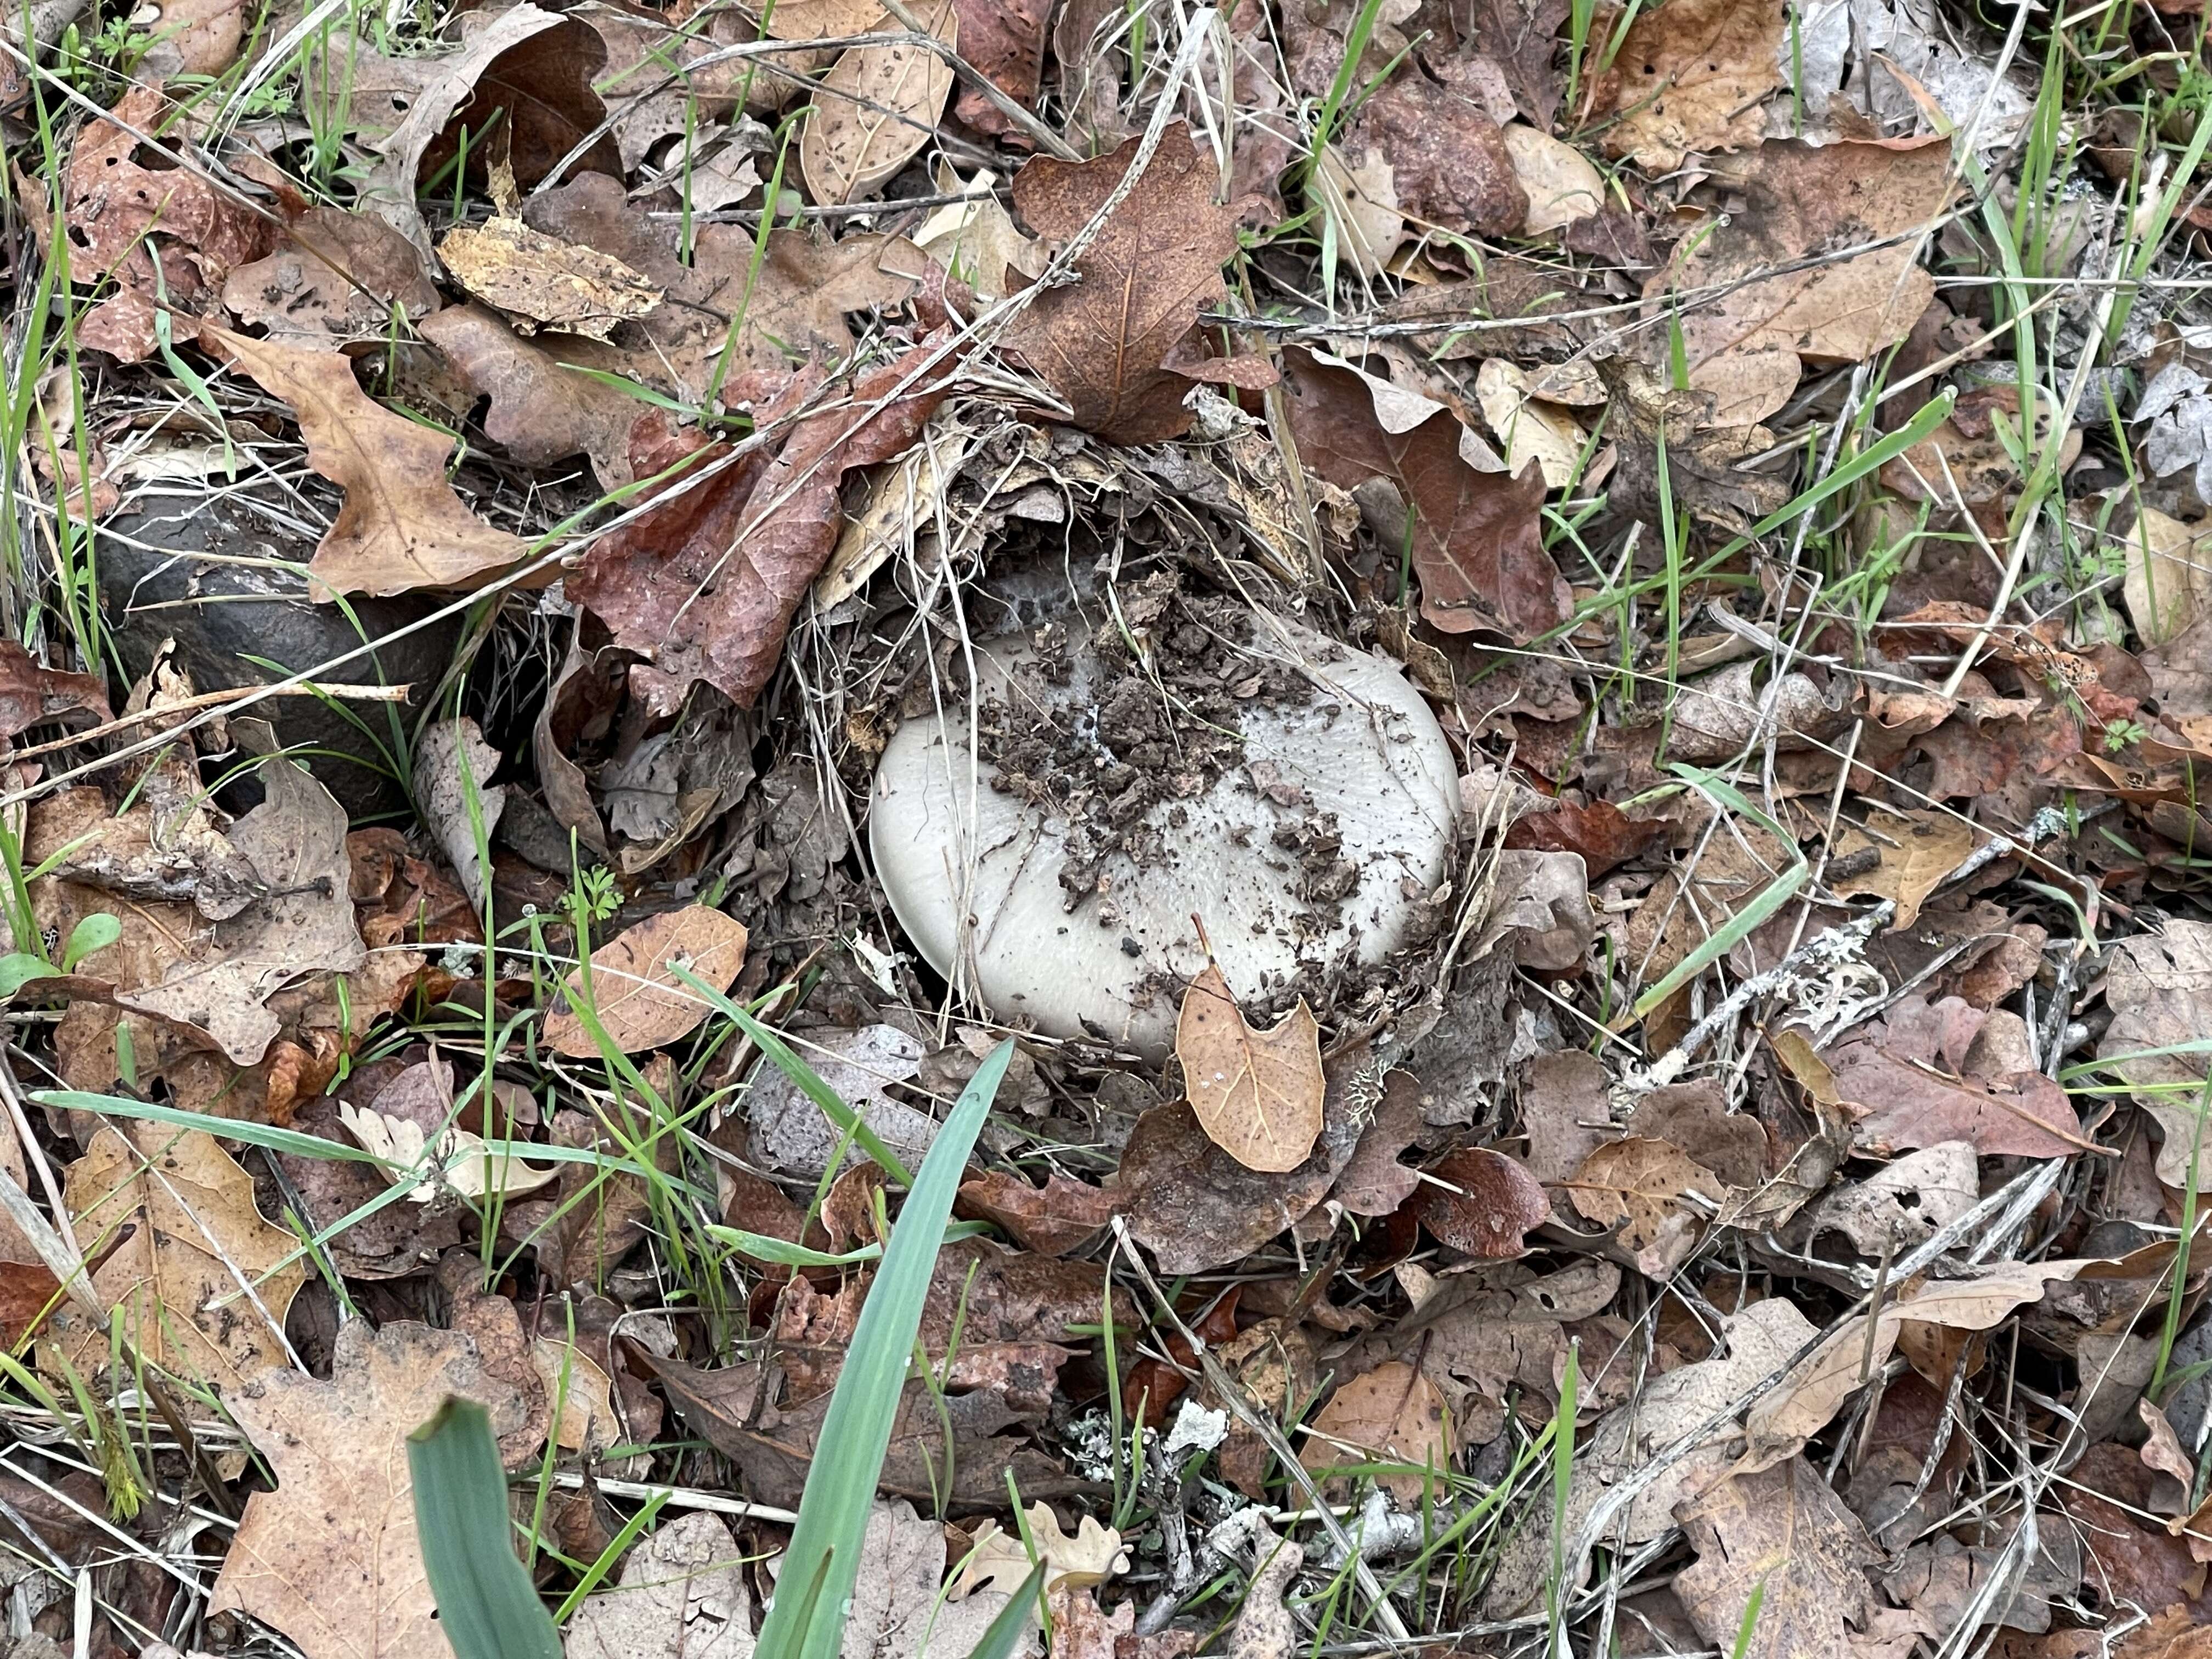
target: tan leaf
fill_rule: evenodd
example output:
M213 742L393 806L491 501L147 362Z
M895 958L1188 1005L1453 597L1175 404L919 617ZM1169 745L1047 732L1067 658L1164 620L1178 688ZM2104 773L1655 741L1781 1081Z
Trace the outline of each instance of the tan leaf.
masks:
M1323 213L1334 228L1339 258L1361 276L1370 280L1382 276L1403 237L1405 220L1399 210L1390 166L1378 149L1363 146L1349 158L1340 143L1324 146L1312 177Z
M957 1603L939 1601L945 1554L945 1529L935 1520L919 1517L910 1504L902 1499L873 1504L861 1547L858 1583L852 1597L842 1649L843 1659L965 1659L980 1643L984 1631L1009 1599L1006 1592L981 1589ZM1032 1637L1015 1651L1034 1653L1037 1645Z
M364 1149L396 1167L393 1175L416 1170L424 1177L408 1191L410 1201L428 1204L446 1190L473 1200L495 1194L510 1195L532 1191L558 1178L558 1164L541 1168L506 1152L492 1153L483 1138L458 1127L447 1127L432 1139L420 1123L383 1112L342 1103L338 1109L340 1121Z
M1263 1520L1250 1528L1255 1566L1228 1637L1227 1659L1292 1659L1302 1649L1300 1626L1283 1600L1304 1561L1304 1548L1293 1540L1279 1539Z
M625 1556L617 1585L589 1595L577 1609L566 1631L565 1654L571 1659L749 1659L756 1650L744 1559L724 1521L713 1514L696 1512L677 1516L642 1540Z
M1678 1509L1677 1515L1698 1559L1675 1579L1676 1593L1705 1643L1745 1659L1800 1659L1848 1654L1845 1626L1868 1624L1869 1567L1884 1558L1839 1496L1804 1459L1798 1458L1761 1474L1732 1475ZM1755 1592L1759 1597L1756 1620L1747 1625L1747 1615Z
M2155 509L2145 507L2124 539L2126 563L2123 595L2130 616L2144 646L2163 646L2182 636L2197 621L2212 616L2212 529L2202 523L2186 524Z
M481 915L486 898L488 878L478 854L478 833L488 847L503 813L507 790L489 782L502 759L471 717L439 721L426 732L418 747L412 781L416 805L425 824L432 830L475 911Z
M1209 1139L1249 1170L1277 1174L1298 1169L1312 1151L1322 1128L1325 1083L1320 1055L1318 1024L1304 1000L1267 1031L1257 1031L1245 1020L1219 968L1211 962L1186 990L1178 1020L1175 1050L1183 1072L1186 1097Z
M1405 1362L1390 1361L1341 1386L1310 1423L1299 1460L1310 1471L1377 1462L1411 1465L1404 1471L1376 1475L1376 1484L1405 1503L1419 1503L1425 1481L1423 1469L1447 1470L1453 1453L1446 1434L1443 1397L1425 1374Z
M1746 197L1746 207L1709 234L1684 238L1673 260L1646 284L1648 300L1692 290L1720 293L1713 304L1682 307L1680 329L1691 390L1714 394L1716 424L1747 426L1779 410L1796 387L1802 357L1822 362L1856 362L1905 338L1933 296L1933 277L1919 265L1917 233L1940 216L1954 188L1948 139L1846 142L1817 147L1793 141L1771 141L1749 155L1714 167L1716 179ZM1826 257L1831 250L1885 242L1846 258Z
M1716 1202L1723 1196L1723 1184L1717 1176L1667 1142L1643 1137L1628 1137L1599 1146L1583 1161L1569 1186L1570 1200L1585 1218L1608 1226L1620 1224L1615 1241L1647 1277L1663 1279L1692 1253L1700 1231L1699 1212L1684 1200L1692 1193Z
M373 1334L366 1320L354 1320L337 1333L331 1382L319 1382L294 1371L273 1371L225 1404L276 1474L276 1489L252 1494L216 1582L209 1611L243 1611L288 1635L312 1659L450 1659L451 1648L440 1628L418 1540L406 1440L453 1395L475 1400L489 1410L495 1435L512 1428L526 1413L516 1389L485 1376L477 1346L466 1335L398 1321Z
M1680 167L1686 152L1731 150L1758 143L1765 125L1764 96L1781 87L1785 9L1777 0L1672 0L1670 5L1639 13L1623 39L1611 74L1621 116L1605 133L1608 153L1631 157L1653 176Z
M264 1221L255 1206L252 1179L210 1134L133 1121L125 1131L104 1125L66 1175L64 1195L79 1252L100 1264L91 1279L94 1292L120 1313L125 1332L148 1360L179 1376L233 1389L291 1361L281 1334L286 1310L306 1276L301 1263L279 1267L297 1241ZM64 1303L53 1317L42 1359L50 1370L64 1360L84 1375L105 1367L109 1335L72 1304Z
M993 190L994 175L983 168L963 185L949 163L940 163L937 181L940 194L963 196L966 199L940 206L928 216L913 234L913 241L986 301L1000 298L1015 285L1009 274L1035 278L1044 268L1042 252L1034 240L1022 234Z
M1517 181L1528 198L1528 212L1519 234L1534 240L1601 211L1606 198L1604 177L1577 149L1519 121L1505 125L1503 134Z
M2158 1122L2165 1136L2154 1166L2159 1180L2173 1188L2186 1187L2202 1115L2198 1103L2206 1073L2205 1057L2187 1048L2212 1031L2212 924L2168 917L2159 933L2137 935L2118 942L2106 973L2104 990L2114 1018L2099 1043L2098 1056L2128 1084L2141 1107ZM2197 1158L2198 1191L2212 1190L2212 1158Z
M814 40L878 32L895 27L887 11L875 0L781 0L768 15L766 31L773 38L787 41Z
M1476 399L1491 429L1506 446L1508 470L1517 474L1532 460L1540 465L1547 489L1565 489L1576 480L1585 437L1580 426L1561 409L1532 399L1528 376L1519 367L1501 357L1484 361L1476 376Z
M592 955L590 992L586 992L580 970L563 988L572 1006L548 1016L544 1025L544 1038L556 1051L577 1059L599 1058L600 1050L573 1009L579 1003L591 1007L608 1039L624 1054L672 1043L697 1027L712 1011L710 1005L671 971L678 966L720 992L734 981L742 965L748 936L744 925L703 904L654 915L623 933Z
M1838 836L1831 857L1859 864L1869 853L1876 857L1871 867L1850 875L1830 875L1830 885L1838 896L1870 895L1896 902L1893 931L1906 930L1917 921L1921 904L1974 850L1978 839L1971 824L1956 814L1923 808L1899 813L1874 808L1865 813L1864 826L1847 825Z
M1237 249L1237 210L1213 202L1215 171L1209 157L1202 162L1185 125L1170 126L1139 179L1075 264L1079 281L1043 292L1029 307L1006 337L1071 409L1073 424L1121 445L1157 441L1185 431L1191 416L1182 406L1192 377L1164 366L1195 325L1198 311L1225 297L1219 267ZM1072 240L1114 194L1134 161L1139 141L1133 138L1111 154L1080 163L1042 155L1024 165L1013 181L1014 203L1024 221L1050 243ZM1224 362L1190 364L1193 371L1227 372Z
M382 596L423 588L467 587L523 560L529 544L482 521L462 502L445 477L454 440L386 410L360 390L349 357L254 340L210 327L203 337L234 358L264 387L293 406L308 448L309 465L346 491L339 515L317 547L308 574L331 593L364 592Z
M454 279L471 294L508 315L526 335L542 326L605 341L618 323L647 314L661 302L662 290L617 258L538 232L517 219L495 217L480 226L461 226L447 234L438 252Z
M1033 1568L1030 1544L1046 1569L1045 1589L1048 1595L1099 1585L1129 1567L1129 1558L1117 1530L1103 1526L1093 1516L1082 1516L1076 1536L1067 1536L1050 1505L1040 1502L1030 1506L1026 1516L1029 1542L988 1521L975 1536L973 1548L948 1595L956 1601L982 1587L1009 1594L1020 1588Z
M2041 1299L2048 1283L2071 1279L2094 1263L2087 1258L2036 1263L2002 1263L1968 1279L1929 1282L1887 1304L1874 1319L1871 1340L1869 1334L1869 1317L1863 1314L1843 1322L1788 1374L1779 1387L1753 1405L1746 1419L1750 1450L1738 1468L1747 1470L1767 1469L1788 1459L1832 1419L1847 1398L1871 1376L1877 1376L1906 1326L1935 1326L1958 1332L1990 1330L2016 1308Z
M798 155L802 176L817 204L851 203L890 179L929 141L954 85L954 70L944 57L921 44L848 47L817 89L813 111L802 129ZM934 9L917 12L933 37L957 50L960 19L951 0L939 0Z

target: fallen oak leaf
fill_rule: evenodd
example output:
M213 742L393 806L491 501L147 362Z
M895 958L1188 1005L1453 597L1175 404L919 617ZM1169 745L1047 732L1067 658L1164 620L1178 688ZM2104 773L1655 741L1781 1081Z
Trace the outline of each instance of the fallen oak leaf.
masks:
M233 358L263 387L293 406L308 449L309 465L346 492L338 517L319 544L307 573L328 593L365 592L382 596L427 588L467 587L520 562L529 553L528 543L483 523L465 505L446 479L445 466L455 447L454 439L392 412L360 390L350 358L258 340L210 327L203 331L203 342Z
M1839 896L1870 896L1895 901L1897 909L1890 929L1901 932L1915 925L1922 904L1973 852L1978 842L1972 825L1957 814L1923 809L1899 813L1877 809L1866 812L1863 826L1850 825L1839 833L1831 853L1826 879Z
M222 304L242 325L259 326L275 344L333 353L355 342L382 339L392 326L394 307L412 322L439 309L439 291L425 272L420 250L386 222L369 215L319 206L295 219L284 242L264 258L231 268L222 284Z
M1733 1474L1676 1508L1676 1516L1698 1559L1676 1577L1676 1591L1700 1635L1738 1659L1809 1659L1810 1655L1849 1653L1847 1627L1869 1625L1868 1569L1886 1557L1832 1487L1801 1456L1764 1472Z
M743 923L702 903L659 914L625 931L592 954L589 992L580 969L562 988L570 1006L546 1017L543 1037L556 1051L575 1059L599 1059L602 1051L574 1008L589 1006L607 1040L625 1054L658 1048L686 1036L714 1011L709 1002L673 975L676 965L719 991L726 990L741 970L749 933Z
M2094 1148L2063 1087L2033 1066L2025 1052L2026 1033L2016 1013L1977 1010L1954 996L1930 1002L1923 993L1893 1004L1879 1022L1820 1051L1840 1098L1860 1110L1852 1131L1858 1146L1871 1149L1922 1147L1948 1140L1966 1140L1982 1154L2060 1158Z
M1297 1169L1309 1158L1322 1130L1325 1086L1316 1021L1304 1000L1271 1029L1256 1031L1245 1019L1218 965L1211 960L1186 990L1178 1018L1176 1045L1188 1104L1210 1139L1248 1169L1264 1173L1283 1173Z
M1421 615L1442 631L1462 634L1488 626L1524 643L1564 622L1571 610L1571 593L1543 544L1540 520L1545 490L1540 468L1532 461L1516 476L1478 471L1462 457L1460 422L1441 408L1407 430L1392 432L1379 420L1371 393L1351 368L1328 364L1300 347L1284 350L1284 389L1291 428L1303 460L1329 482L1351 490L1375 477L1392 481L1413 512L1409 550L1422 586Z
M1047 1256L1060 1256L1078 1249L1095 1237L1120 1206L1115 1195L1101 1188L1048 1171L1043 1188L1034 1188L1017 1176L993 1170L963 1182L956 1204L956 1213L963 1218L988 1220L1004 1230L1023 1248Z
M1376 1484L1407 1504L1419 1504L1424 1489L1450 1467L1452 1450L1446 1431L1446 1413L1442 1394L1423 1372L1405 1362L1393 1361L1375 1368L1340 1387L1311 1421L1299 1454L1301 1465L1314 1472L1370 1462L1411 1465L1409 1469L1375 1475Z
M1193 418L1182 403L1195 380L1271 385L1273 373L1261 362L1176 355L1196 326L1198 312L1226 298L1219 267L1236 252L1239 204L1215 205L1211 161L1202 163L1186 124L1170 125L1145 169L1073 265L1077 281L1037 294L1006 336L1006 345L1022 355L1070 409L1073 424L1120 445L1154 442L1183 433ZM1080 163L1040 156L1025 164L1012 181L1015 206L1024 222L1048 244L1067 243L1115 196L1134 162L1142 140L1133 137L1109 155Z
M1608 153L1631 158L1654 177L1680 167L1686 153L1735 149L1758 143L1765 126L1765 96L1782 86L1785 57L1784 8L1771 0L1674 0L1669 7L1638 14L1626 31L1604 83L1620 115L1605 132Z
M1045 1567L1044 1588L1048 1595L1094 1587L1127 1570L1131 1562L1119 1532L1088 1515L1081 1516L1076 1536L1067 1536L1049 1504L1032 1504L1026 1514L1026 1536L1007 1534L993 1520L975 1534L971 1551L949 1590L947 1599L959 1601L977 1589L992 1588L1008 1594L1021 1588L1037 1560Z
M617 643L649 659L659 671L681 681L706 680L742 707L749 707L775 672L791 619L836 544L838 487L845 471L891 459L908 447L951 386L942 349L926 343L859 378L844 405L802 417L771 460L762 449L740 453L721 445L698 449L661 423L644 422L654 472L681 461L688 449L702 466L728 461L713 480L685 492L598 542L567 581L568 593L605 621Z
M355 1320L338 1331L330 1382L277 1370L225 1401L228 1409L275 1473L276 1486L251 1496L213 1591L209 1611L242 1611L285 1633L312 1659L356 1659L366 1651L390 1659L449 1659L450 1647L438 1621L416 1528L406 1438L453 1395L475 1400L489 1412L495 1434L510 1431L525 1414L519 1391L486 1376L475 1343L465 1334L398 1321L373 1334L365 1320Z
M695 1511L677 1516L641 1540L625 1556L615 1587L588 1595L574 1611L565 1633L564 1651L568 1659L662 1659L679 1654L685 1659L751 1659L756 1649L744 1558L725 1522L714 1514Z
M1717 1176L1667 1141L1631 1135L1598 1146L1584 1159L1567 1188L1571 1202L1586 1219L1618 1229L1614 1241L1641 1273L1657 1281L1666 1279L1694 1251L1701 1230L1698 1214L1686 1200L1693 1193L1717 1204L1725 1189Z
M282 1334L286 1312L306 1277L289 1233L264 1221L255 1206L252 1179L210 1134L135 1120L123 1128L103 1124L66 1174L64 1196L79 1252L95 1262L90 1288L120 1319L124 1331L149 1361L181 1377L232 1390L292 1362ZM44 1369L89 1374L106 1365L111 1334L67 1302L53 1314L40 1357Z

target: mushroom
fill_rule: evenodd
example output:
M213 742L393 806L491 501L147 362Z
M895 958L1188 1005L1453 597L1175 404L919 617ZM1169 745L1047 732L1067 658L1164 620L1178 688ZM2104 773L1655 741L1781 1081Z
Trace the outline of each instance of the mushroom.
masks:
M1398 949L1446 871L1458 791L1453 754L1427 703L1395 664L1264 611L1230 615L1221 601L1202 617L1187 611L1131 631L1126 613L1102 651L1080 623L976 643L974 677L982 700L905 721L888 744L875 771L869 830L878 876L913 946L958 991L973 995L998 1017L1055 1036L1110 1041L1159 1062L1171 1048L1181 991L1212 953L1241 997L1282 989L1304 970L1380 962ZM1170 641L1185 647L1179 672L1163 670ZM1128 739L1133 705L1146 741ZM1125 635L1141 641L1143 659L1120 647Z

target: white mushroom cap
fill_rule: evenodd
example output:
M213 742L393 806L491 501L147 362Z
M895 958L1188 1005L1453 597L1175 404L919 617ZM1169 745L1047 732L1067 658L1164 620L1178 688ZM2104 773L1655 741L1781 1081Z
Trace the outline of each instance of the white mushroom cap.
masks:
M1241 712L1245 763L1195 797L1158 802L1145 815L1166 849L1161 862L1141 868L1116 854L1100 888L1070 912L1060 878L1069 825L1048 809L992 787L994 769L972 754L966 708L905 721L890 741L875 773L869 835L878 877L907 936L932 966L1004 1019L1026 1018L1045 1034L1073 1038L1101 1033L1158 1061L1172 1047L1179 988L1206 963L1193 915L1201 919L1230 985L1248 998L1345 953L1374 964L1401 946L1418 906L1443 880L1454 831L1457 768L1442 730L1419 693L1387 659L1338 646L1304 626L1261 614L1249 650L1298 665L1317 693L1303 708L1248 704ZM1066 656L1073 671L1063 686L1021 670L1035 659L1027 641L1018 635L977 644L978 678L992 694L1044 703L1065 730L1096 724L1092 655L1080 637ZM1300 896L1300 859L1273 843L1275 831L1309 822L1328 813L1358 880L1339 902L1320 904Z

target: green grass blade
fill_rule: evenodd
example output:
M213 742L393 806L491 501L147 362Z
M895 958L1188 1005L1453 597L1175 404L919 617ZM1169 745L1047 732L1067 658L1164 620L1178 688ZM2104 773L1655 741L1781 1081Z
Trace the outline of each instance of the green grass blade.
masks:
M441 1627L458 1659L562 1659L562 1640L513 1547L506 1481L486 1412L472 1401L450 1397L430 1421L409 1437L408 1452L418 1535Z
M910 1190L867 1296L834 1391L780 1576L786 1586L819 1583L819 1591L798 1602L787 1595L776 1597L759 1636L758 1650L774 1659L832 1659L841 1650L845 1609L858 1578L860 1550L878 1475L892 1434L930 1279L966 1161L1012 1055L1012 1039L1001 1042L983 1062L935 1138Z
M1047 1565L1040 1560L988 1628L968 1659L1009 1659L1026 1641Z

